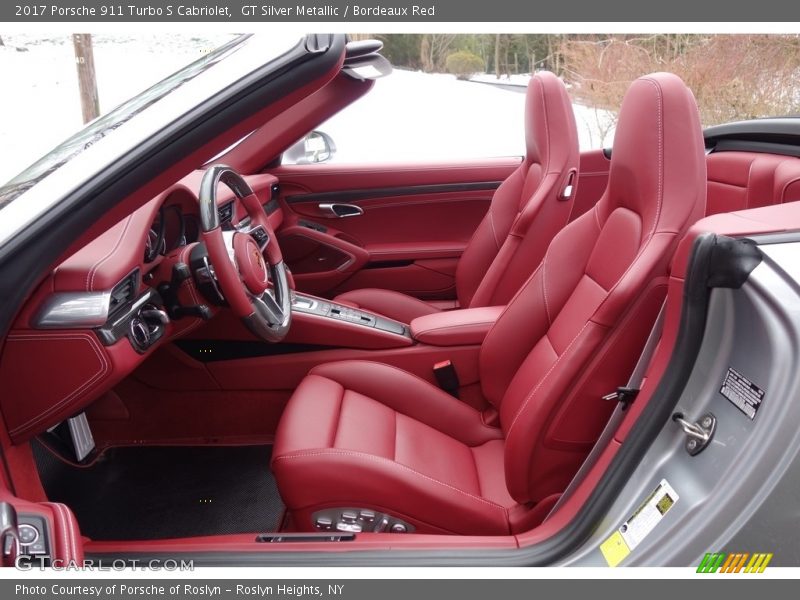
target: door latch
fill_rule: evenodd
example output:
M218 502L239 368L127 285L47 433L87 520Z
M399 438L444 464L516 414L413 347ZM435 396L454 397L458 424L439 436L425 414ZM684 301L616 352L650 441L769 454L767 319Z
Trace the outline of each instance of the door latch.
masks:
M715 416L711 413L707 413L703 415L694 423L685 419L683 413L675 413L672 417L673 421L679 425L686 435L685 449L691 456L695 456L707 447L713 437L716 427L717 422Z

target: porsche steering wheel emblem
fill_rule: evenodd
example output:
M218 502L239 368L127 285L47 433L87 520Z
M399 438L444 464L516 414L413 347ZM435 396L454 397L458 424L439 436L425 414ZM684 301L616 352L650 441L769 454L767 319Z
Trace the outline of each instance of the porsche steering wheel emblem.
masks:
M259 250L255 248L252 251L254 259L255 259L255 263L258 267L260 269L266 270L264 264L263 258Z

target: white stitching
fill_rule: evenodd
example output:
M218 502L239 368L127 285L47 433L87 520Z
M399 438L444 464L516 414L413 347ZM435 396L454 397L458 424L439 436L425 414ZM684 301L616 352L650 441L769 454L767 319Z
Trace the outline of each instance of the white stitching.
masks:
M542 79L538 76L534 77L539 80L540 88L540 94L542 98L542 102L544 113L545 131L547 142L547 163L544 169L544 173L546 174L550 172L551 141L549 129L549 122L547 104L544 91L544 84Z
M64 521L64 516L61 507L58 503L46 503L44 504L50 507L53 513L53 517L54 525L58 530L61 535L62 550L65 554L64 558L69 561L70 555L71 546L69 543L69 532L66 523L60 522L59 521Z
M377 364L383 367L389 368L404 374L410 376L440 392L445 393L428 381L415 374L390 364L373 361L354 359L346 359L341 361L335 361L340 363L349 362L373 364ZM312 368L308 373L329 379L344 387L344 384L330 376L314 373L318 368L337 363L325 363ZM462 402L463 406L470 409L479 416L483 414L473 407L467 404ZM481 422L481 424L494 431L498 429Z
M550 313L549 308L546 285L546 263L549 252L546 251L544 256L542 260L542 291L546 315L548 321L548 325L552 325L552 321Z
M461 330L465 333L473 333L471 327L476 327L484 325L490 325L496 322L496 320L491 320L487 321L480 321L444 326L436 327L429 329L424 329L420 331L415 331L415 336L423 335L438 331L453 330L451 329Z
M349 451L341 451L332 449L316 451L296 453L275 457L274 462L285 459L304 458L319 456L348 456L360 459L389 464L409 471L427 480L441 485L470 498L506 512L504 507L491 501L462 490L444 482L424 474L406 465L381 457L364 453Z
M10 432L15 435L29 429L59 409L65 404L72 400L94 384L103 379L109 371L109 363L104 351L97 344L89 334L13 334L8 337L7 342L20 341L37 341L49 339L87 341L101 364L100 370L95 373L80 386L48 408L48 409L18 426Z
M493 218L493 213L490 206L488 214L490 226L492 231L492 235L496 246L499 251L501 246L499 242Z
M510 438L511 433L522 412L525 410L530 400L538 391L562 359L568 352L592 321L587 320L585 324L568 345L562 353L558 355L557 359L553 363L548 370L539 380L539 381L535 387L528 395L520 408L517 412L514 418L506 436L506 439Z
M133 217L129 216L126 221L118 238L111 250L103 257L94 263L87 273L86 280L86 291L92 291L94 284L94 279L97 271L104 262L116 252L124 238Z
M663 147L664 143L663 136L663 118L662 110L663 99L661 85L655 80L647 78L643 78L643 80L653 85L656 90L658 98L657 108L658 136L658 162L659 166L658 173L658 184L657 207L656 213L651 230L648 233L646 242L650 240L655 232L660 219L663 196Z
M57 504L59 510L63 515L64 522L69 531L68 539L69 539L73 558L77 559L79 555L77 544L77 537L74 521L68 509L64 504Z

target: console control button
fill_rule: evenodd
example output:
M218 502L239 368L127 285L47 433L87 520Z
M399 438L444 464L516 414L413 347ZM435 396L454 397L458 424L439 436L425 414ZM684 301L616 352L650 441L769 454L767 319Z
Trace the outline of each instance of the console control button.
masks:
M34 526L27 524L21 524L18 528L19 538L20 544L24 546L28 546L35 543L39 537L39 531Z

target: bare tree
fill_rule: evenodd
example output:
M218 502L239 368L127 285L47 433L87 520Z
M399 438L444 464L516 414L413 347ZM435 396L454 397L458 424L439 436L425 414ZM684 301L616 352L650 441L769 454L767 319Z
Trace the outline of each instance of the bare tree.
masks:
M423 71L430 72L441 71L444 66L444 62L456 38L456 34L423 34L420 45L420 61Z
M82 113L84 123L91 121L99 115L100 111L93 54L92 39L91 34L73 34L73 41L79 84L79 89Z
M603 39L570 39L560 45L565 76L573 86L572 91L577 100L592 108L617 111L630 82L642 75L655 71L670 71L680 76L695 93L704 126L734 120L786 114L797 111L798 101L797 81L800 76L800 37L793 35L652 35L648 36L615 36Z

